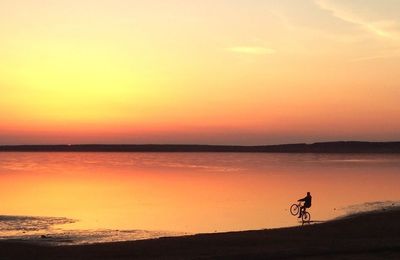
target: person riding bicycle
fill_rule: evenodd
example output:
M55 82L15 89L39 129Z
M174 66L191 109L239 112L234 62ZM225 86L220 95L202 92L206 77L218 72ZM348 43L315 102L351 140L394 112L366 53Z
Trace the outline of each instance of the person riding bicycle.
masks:
M303 206L300 207L299 215L298 218L301 218L302 214L305 210L306 208L310 208L311 207L312 197L310 193L311 192L307 192L307 196L303 198L298 200L298 202L304 202Z

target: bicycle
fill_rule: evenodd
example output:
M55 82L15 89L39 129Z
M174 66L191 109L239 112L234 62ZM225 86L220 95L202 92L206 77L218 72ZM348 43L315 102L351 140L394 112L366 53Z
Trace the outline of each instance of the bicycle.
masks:
M299 213L301 205L302 205L300 201L298 204L295 204L291 205L290 209L290 213L294 216L297 216ZM301 216L302 221L303 225L305 223L310 223L311 217L310 213L306 211L306 208L305 208Z

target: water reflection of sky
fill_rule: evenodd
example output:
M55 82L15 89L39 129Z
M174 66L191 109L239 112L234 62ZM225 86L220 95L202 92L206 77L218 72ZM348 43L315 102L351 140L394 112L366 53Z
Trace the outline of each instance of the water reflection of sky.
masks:
M37 225L44 233L48 229L67 239L71 232L76 236L95 231L111 239L117 233L122 236L121 230L130 230L129 237L157 237L159 229L161 234L190 233L269 228L297 225L297 220L288 213L289 206L309 190L313 196L313 205L310 210L313 220L326 220L347 213L346 206L374 201L398 201L400 197L399 183L400 155L366 155L280 154L191 153L0 153L0 214L24 216L62 216L67 218L19 218L1 223L4 232L23 223L26 232L37 232L28 228Z

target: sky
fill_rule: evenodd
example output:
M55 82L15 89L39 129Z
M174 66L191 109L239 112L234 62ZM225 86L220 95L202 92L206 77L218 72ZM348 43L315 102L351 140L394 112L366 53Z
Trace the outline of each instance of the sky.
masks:
M204 0L142 0L15 0L0 2L0 144L141 143L241 144L245 145L344 140L388 141L400 140L400 15L400 2L396 0Z

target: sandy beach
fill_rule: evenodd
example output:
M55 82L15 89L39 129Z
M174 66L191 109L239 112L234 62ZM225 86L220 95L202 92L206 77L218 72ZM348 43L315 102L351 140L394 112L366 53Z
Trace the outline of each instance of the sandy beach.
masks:
M59 246L55 247L23 243L14 241L0 241L0 259L161 259L296 259L400 259L400 209L383 210L356 215L323 223L277 229L208 234L127 242L72 246Z

